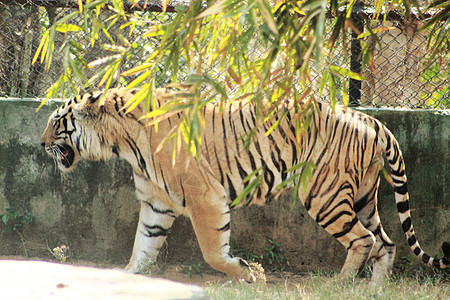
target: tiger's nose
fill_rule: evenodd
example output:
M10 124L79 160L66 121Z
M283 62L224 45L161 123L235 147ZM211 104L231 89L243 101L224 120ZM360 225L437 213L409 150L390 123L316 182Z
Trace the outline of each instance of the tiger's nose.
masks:
M40 144L44 149L45 147L45 142L41 142Z

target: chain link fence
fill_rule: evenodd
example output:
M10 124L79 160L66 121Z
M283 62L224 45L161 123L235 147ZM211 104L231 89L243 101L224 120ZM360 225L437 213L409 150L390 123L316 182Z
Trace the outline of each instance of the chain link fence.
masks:
M382 24L390 29L377 34L378 42L369 37L364 41L369 44L373 53L375 69L367 68L362 71L358 65L361 57L358 48L359 42L351 46L351 53L343 53L338 50L331 55L333 62L340 66L354 70L364 75L365 81L349 82L349 93L351 103L364 106L450 109L450 54L440 58L440 62L431 62L427 60L427 31L418 31L421 21L407 22L401 18ZM65 0L0 0L0 98L41 98L62 72L62 54L56 53L50 70L44 70L44 66L37 62L32 66L31 62L45 30L58 18L77 9L76 2ZM172 2L166 13L161 12L160 1L149 1L150 5L145 12L140 12L149 22L170 21L174 15L174 7L182 2ZM143 46L138 46L127 60L124 70L143 62L152 52L156 45L147 44ZM86 54L85 61L91 61L106 56L105 51L99 46ZM171 75L161 73L165 67L161 66L160 73L156 76L159 86L169 83ZM256 40L253 56L265 52ZM320 73L321 66L314 65L312 75ZM62 33L58 38L57 44L64 42ZM90 43L88 39L76 41L80 44ZM373 29L381 24L370 23ZM108 18L108 12L104 11L104 18ZM214 72L214 70L208 70L204 72ZM146 24L142 24L143 31ZM84 21L80 19L78 24ZM220 76L215 74L211 77Z

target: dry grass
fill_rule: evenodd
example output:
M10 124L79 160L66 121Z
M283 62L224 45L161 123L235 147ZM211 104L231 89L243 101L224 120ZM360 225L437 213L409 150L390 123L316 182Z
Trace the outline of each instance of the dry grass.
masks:
M223 284L211 283L205 287L212 299L320 299L396 299L450 299L450 291L448 279L442 274L434 276L394 276L390 279L386 281L382 288L375 291L369 288L368 280L364 279L355 279L354 282L342 283L338 281L335 276L329 276L321 274L313 274L294 279L290 279L274 284L258 284L252 285L231 283Z

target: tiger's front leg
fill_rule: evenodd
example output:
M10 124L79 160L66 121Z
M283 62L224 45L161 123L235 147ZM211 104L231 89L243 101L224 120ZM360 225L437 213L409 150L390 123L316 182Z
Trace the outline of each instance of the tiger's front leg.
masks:
M207 263L216 270L223 272L227 274L236 280L244 280L250 283L257 281L265 281L264 270L259 264L249 264L244 260L238 257L234 257L229 253L230 249L229 240L230 242L230 210L227 204L227 199L224 197L218 197L214 194L202 201L194 201L189 208L191 213L190 218L204 258Z
M133 249L132 256L129 263L125 269L130 272L135 273L141 273L156 262L157 256L167 236L167 232L171 227L176 217L172 210L159 207L145 201L141 201L141 205L139 221L137 228Z

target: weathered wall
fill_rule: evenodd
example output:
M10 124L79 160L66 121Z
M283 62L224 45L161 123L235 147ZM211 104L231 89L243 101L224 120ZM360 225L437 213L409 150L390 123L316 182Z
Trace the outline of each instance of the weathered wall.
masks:
M48 249L64 244L70 246L72 258L126 264L131 252L139 206L134 196L131 168L124 161L114 160L107 162L81 162L75 170L68 174L61 174L39 144L39 138L49 115L56 106L46 107L35 113L38 102L32 101L1 101L0 108L0 215L9 207L34 216L33 224L25 226L23 234L26 248L30 257L51 258ZM450 200L447 192L450 119L448 115L427 111L410 111L374 110L368 112L386 123L397 137L403 150L406 162L414 225L421 244L431 255L438 253L441 243L449 238ZM232 235L237 249L247 247L253 254L262 254L268 236L285 246L285 254L296 270L339 269L345 258L345 250L309 217L300 203L290 212L291 196L264 207L253 207L238 210L233 213ZM190 222L185 218L179 218L170 232L167 245L160 258L170 262L190 262L202 259ZM398 256L412 255L403 236L396 212L392 190L383 179L378 204L385 229L398 246ZM24 251L17 234L9 232L0 235L0 256L23 255Z

